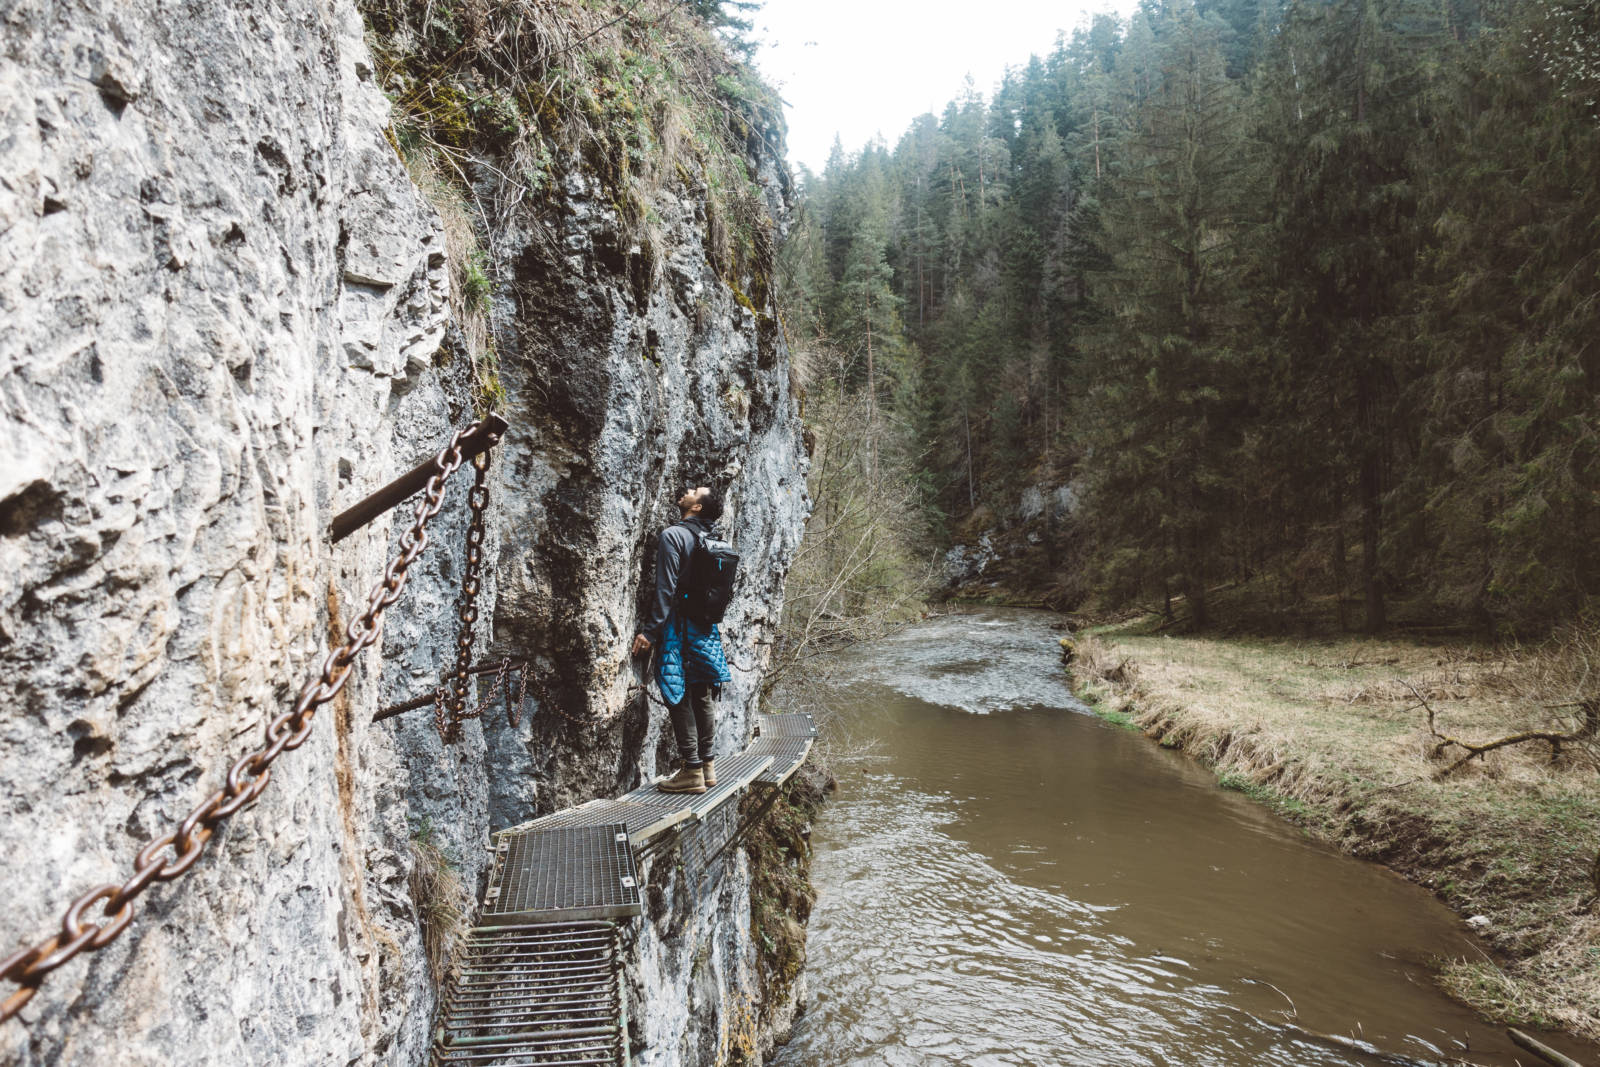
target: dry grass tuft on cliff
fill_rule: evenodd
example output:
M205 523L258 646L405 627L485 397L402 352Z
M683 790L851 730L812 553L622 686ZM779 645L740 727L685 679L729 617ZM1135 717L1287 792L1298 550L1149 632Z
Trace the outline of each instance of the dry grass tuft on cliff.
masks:
M1600 687L1595 634L1577 630L1535 650L1423 644L1352 637L1309 640L1148 636L1137 622L1080 638L1073 670L1081 692L1102 713L1214 767L1221 785L1248 793L1353 852L1385 863L1434 890L1461 914L1487 916L1486 936L1511 962L1458 961L1443 971L1446 987L1484 1012L1506 1021L1565 1028L1591 1039L1600 1038L1600 801L1600 762L1586 716ZM1577 736L1564 744L1532 739L1461 760L1467 750L1441 741L1444 736L1475 744L1522 732Z
M646 292L659 281L667 251L661 225L663 198L687 198L703 205L708 260L739 300L761 318L769 315L776 241L757 171L758 159L782 160L782 113L778 97L749 67L735 60L711 28L676 0L640 0L629 5L592 5L570 0L359 0L382 86L392 102L390 138L416 183L443 219L450 265L452 311L477 380L480 407L493 410L504 402L495 341L496 290L513 272L492 235L513 228L519 209L566 195L556 187L570 174L598 180L603 199L612 207L636 291ZM551 230L536 223L529 234L556 259L564 257Z
M412 837L412 866L409 877L411 896L419 913L425 955L435 984L442 986L455 954L457 946L467 927L473 903L458 867L425 824Z
M493 286L485 269L486 253L481 244L474 219L478 213L460 184L441 172L445 159L426 152L402 153L401 157L413 184L439 215L449 268L451 313L473 366L484 413L504 408L504 389L498 378L498 358L494 348L491 324Z
M458 0L450 4L399 0L361 0L383 86L394 102L393 135L401 154L428 153L440 172L469 193L484 221L502 218L526 199L544 196L572 159L600 179L650 270L658 270L661 253L651 201L670 188L701 193L706 201L708 234L720 274L748 276L738 288L764 307L774 240L750 160L781 157L782 113L776 94L745 65L736 61L708 25L675 0L645 0L629 5L588 5L571 0Z

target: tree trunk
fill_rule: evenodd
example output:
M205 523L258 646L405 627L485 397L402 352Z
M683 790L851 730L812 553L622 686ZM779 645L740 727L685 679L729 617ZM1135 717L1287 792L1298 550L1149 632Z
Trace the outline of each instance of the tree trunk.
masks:
M869 297L866 310L866 327L868 383L868 456L870 484L876 485L877 471L877 443L875 430L876 418L876 398L874 357L872 345L872 329L871 302Z
M917 245L917 258L918 324L919 330L924 327L925 299L924 267L925 247L925 233L923 219L923 195L922 190L923 178L920 173L917 177L917 221L916 225Z
M969 489L969 516L975 509L975 494L970 425L970 419L968 409L964 402L963 407L963 416L965 431Z
M1098 110L1096 106L1093 112L1093 137L1095 168L1095 174L1097 182L1102 178L1099 130L1099 119Z
M1360 465L1358 481L1362 514L1362 557L1361 570L1366 612L1365 630L1369 633L1380 633L1386 626L1386 610L1381 586L1378 555L1381 530L1381 457L1378 438L1379 430L1375 413L1376 401L1375 370L1365 361L1357 373L1357 398Z
M1207 596L1204 580L1198 577L1191 577L1187 582L1186 596L1189 601L1192 627L1196 632L1205 630L1209 623Z
M1366 617L1366 632L1380 633L1386 626L1386 610L1380 579L1378 558L1381 520L1381 504L1378 486L1379 482L1378 457L1375 449L1370 449L1363 459L1361 472L1363 553L1362 562L1362 577L1365 595Z
M978 204L978 209L980 213L980 221L982 217L981 213L984 206L986 188L985 177L983 142L982 136L980 134L978 145L978 153L980 188L980 194Z
M1336 587L1337 620L1340 632L1347 632L1349 628L1346 600L1348 585L1346 555L1347 551L1343 526L1343 506L1341 497L1336 499L1334 511L1334 528L1333 559Z
M1209 620L1207 597L1207 572L1205 552L1200 529L1193 524L1183 532L1181 542L1184 554L1185 592L1190 605L1191 624L1194 631L1203 631L1208 626ZM1188 507L1196 514L1199 510L1192 472L1188 477Z

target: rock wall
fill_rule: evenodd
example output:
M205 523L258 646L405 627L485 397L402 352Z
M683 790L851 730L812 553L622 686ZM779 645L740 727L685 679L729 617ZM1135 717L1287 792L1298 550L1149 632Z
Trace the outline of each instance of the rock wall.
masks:
M946 550L943 561L944 596L1041 607L1062 611L1074 610L1085 598L1082 531L1090 520L1082 511L1082 487L1074 483L1055 485L1042 483L1025 487L1012 503L997 514L984 507L955 531L959 541Z
M335 546L325 536L331 516L427 454L473 416L474 374L452 330L444 233L386 138L387 110L354 6L317 0L168 5L142 0L0 5L0 557L0 844L8 856L0 953L49 936L78 892L128 877L138 848L173 827L292 700L338 629L358 611L409 517L409 505ZM54 972L19 1019L0 1025L0 1061L23 1064L423 1063L434 1002L412 887L416 837L440 844L473 897L482 889L488 832L535 814L632 786L655 769L662 713L637 690L625 653L649 573L652 539L681 483L721 480L747 575L729 621L736 681L723 701L719 744L743 743L784 575L807 511L798 428L779 331L728 290L703 250L704 191L686 183L658 196L666 259L641 285L612 209L580 166L565 164L560 194L495 219L493 323L513 434L491 463L488 566L476 652L530 658L538 665L523 722L471 721L460 744L443 746L426 709L373 725L377 707L429 690L453 655L469 476L459 475L384 634L299 749L283 754L259 803L230 818L188 875L145 891L126 934ZM711 1063L750 977L748 881L741 864L712 894L696 896L668 863L652 875L680 922L636 924L636 1051L641 1063Z

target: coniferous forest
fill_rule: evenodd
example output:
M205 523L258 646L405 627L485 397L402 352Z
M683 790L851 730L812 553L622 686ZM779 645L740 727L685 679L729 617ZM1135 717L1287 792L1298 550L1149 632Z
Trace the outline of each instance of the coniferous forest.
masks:
M811 403L848 404L861 431L860 464L894 470L915 499L927 540L946 544L1015 525L1018 498L1031 486L1057 490L1069 513L1012 542L1013 577L1061 606L1154 607L1193 629L1230 625L1441 628L1501 636L1535 636L1589 609L1600 588L1600 4L1574 0L1147 0L1128 21L1102 15L1017 68L986 99L974 87L888 144L835 150L821 175L805 173L806 213L786 251L787 327L810 363Z

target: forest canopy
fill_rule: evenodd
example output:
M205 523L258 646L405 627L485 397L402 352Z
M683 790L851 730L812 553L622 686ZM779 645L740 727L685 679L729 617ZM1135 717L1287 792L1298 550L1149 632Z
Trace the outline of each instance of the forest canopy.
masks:
M785 254L789 330L836 352L831 387L865 396L866 456L894 455L912 467L929 526L949 541L1016 524L1017 500L1028 487L1065 487L1072 514L1012 543L1033 583L1063 606L1157 604L1194 629L1216 624L1449 627L1532 636L1591 608L1600 592L1600 465L1600 5L1570 0L1145 0L1129 20L1100 16L1010 72L989 99L972 89L889 144L835 150L821 174L803 174L807 216Z

